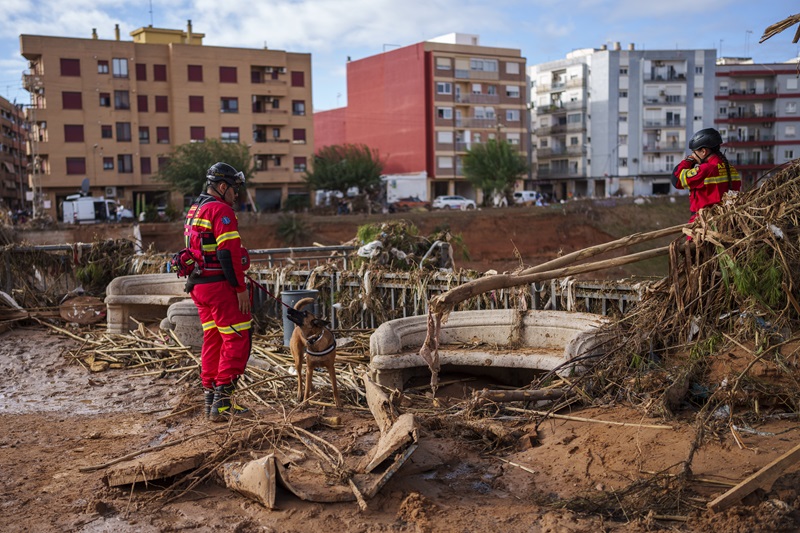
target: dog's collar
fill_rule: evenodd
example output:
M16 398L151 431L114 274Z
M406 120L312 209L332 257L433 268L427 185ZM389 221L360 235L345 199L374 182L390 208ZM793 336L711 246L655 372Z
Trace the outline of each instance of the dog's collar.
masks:
M308 346L314 344L323 336L325 329L321 333L312 337L307 337L306 340L307 341L306 350L305 350L308 355L315 356L323 356L328 354L332 352L336 347L336 341L333 332L331 332L331 343L328 347L323 350L318 352L310 350Z

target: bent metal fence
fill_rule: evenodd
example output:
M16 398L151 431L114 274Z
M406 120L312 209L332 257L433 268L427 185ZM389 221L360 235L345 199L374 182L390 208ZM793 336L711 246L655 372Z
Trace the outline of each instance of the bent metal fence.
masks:
M249 274L275 296L290 290L317 290L318 311L338 329L371 329L388 320L427 313L427 304L431 297L483 275L474 271L387 271L362 267L353 269L352 254L357 248L350 246L250 250L251 266ZM92 270L91 260L100 244L108 248L108 243L78 244L73 245L7 246L2 250L1 277L5 291L25 307L42 307L55 305L65 294L82 285L80 275ZM507 309L561 309L604 314L623 314L638 300L649 282L624 280L619 282L596 281L586 282L568 278L542 283L492 291L462 302L456 310ZM168 273L170 254L131 254L117 259L128 266L121 274ZM281 316L280 304L260 291L254 291L254 309L271 316Z

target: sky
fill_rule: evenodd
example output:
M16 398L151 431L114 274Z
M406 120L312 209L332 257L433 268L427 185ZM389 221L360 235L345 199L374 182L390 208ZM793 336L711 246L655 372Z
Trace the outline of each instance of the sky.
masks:
M119 23L123 40L132 40L128 33L143 26L184 30L190 18L195 32L205 34L204 45L273 49L312 54L313 110L321 111L346 105L346 65L348 58L355 60L455 32L480 35L480 45L519 49L530 65L564 58L572 50L619 42L624 50L632 42L637 49L717 49L717 56L751 57L758 63L784 62L800 56L800 44L792 44L797 25L759 44L766 27L800 12L800 2L787 0L443 0L120 0L0 0L0 96L21 103L29 103L29 94L22 89L21 77L28 65L19 53L19 34L91 38L92 28L96 28L100 39L114 39L114 26Z

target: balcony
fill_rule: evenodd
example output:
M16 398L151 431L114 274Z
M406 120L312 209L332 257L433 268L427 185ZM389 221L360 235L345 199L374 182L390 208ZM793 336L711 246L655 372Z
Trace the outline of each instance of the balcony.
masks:
M683 152L684 146L679 143L656 143L654 144L645 144L643 147L643 152L649 153L668 152Z
M686 82L686 77L685 73L676 73L668 73L659 74L657 73L647 74L643 77L645 82Z
M743 147L754 146L771 145L775 143L777 139L774 135L749 135L747 136L729 136L725 142L725 146L736 147Z
M545 148L540 148L536 150L536 155L539 160L556 158L575 157L586 155L586 148L581 145L576 146Z
M463 118L455 120L456 127L465 128L496 128L498 124L496 116L495 118Z
M778 97L778 92L777 88L771 87L766 87L762 90L750 89L744 90L740 89L720 90L719 94L715 96L715 100L728 100L732 99L741 100L770 100Z
M672 119L670 120L664 119L662 120L645 120L643 126L646 129L671 128L683 127L685 124L684 122L678 119Z
M766 156L764 157L733 157L729 158L729 162L739 170L747 170L770 169L775 165L773 156Z
M458 103L487 104L499 104L499 95L477 94L463 94L459 95L456 95L455 100Z
M750 123L761 122L767 124L776 122L776 114L773 112L744 112L734 111L728 113L727 116L724 115L715 119L715 123Z
M644 164L640 165L640 174L671 174L676 164L662 163L657 163L653 164Z
M658 96L644 96L644 104L649 105L679 105L686 104L686 97L683 95L662 95Z
M536 179L540 179L579 178L583 178L587 177L586 173L576 168L572 168L572 169L564 167L552 168L540 168L536 171Z
M569 102L540 106L536 108L536 115L567 113L567 111L583 110L585 107L583 101L571 101Z
M488 80L498 80L499 76L498 72L472 70L456 69L454 77L458 79Z

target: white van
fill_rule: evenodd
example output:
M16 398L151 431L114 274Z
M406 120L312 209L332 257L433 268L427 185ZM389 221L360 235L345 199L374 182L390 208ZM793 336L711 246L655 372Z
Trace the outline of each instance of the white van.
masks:
M538 200L542 198L541 194L537 191L524 190L522 191L518 191L513 193L514 200L516 204L534 204Z

